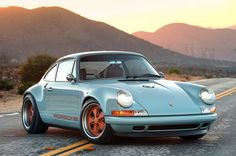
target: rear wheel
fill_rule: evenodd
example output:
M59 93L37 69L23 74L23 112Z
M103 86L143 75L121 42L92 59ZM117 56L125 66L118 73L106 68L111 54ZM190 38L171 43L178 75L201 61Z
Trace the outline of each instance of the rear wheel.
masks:
M25 130L29 133L36 133L34 134L41 133L45 133L47 130L49 126L42 121L36 104L34 99L32 95L29 94L24 97L21 113L22 123Z
M105 119L104 114L100 106L97 101L93 100L88 100L84 105L83 110L81 116L81 127L85 138L92 142L97 143L104 143L110 141L113 135L113 133L112 129L109 125L105 123Z
M195 135L185 136L181 136L179 137L185 140L196 140L201 138L206 134L201 134L199 135Z

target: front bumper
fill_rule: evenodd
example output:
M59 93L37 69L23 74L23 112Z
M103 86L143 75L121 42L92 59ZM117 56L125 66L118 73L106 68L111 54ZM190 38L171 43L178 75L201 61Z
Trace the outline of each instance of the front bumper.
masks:
M209 129L211 124L216 120L217 116L217 114L202 114L198 115L190 115L168 116L158 116L136 117L120 117L106 116L105 119L106 123L110 124L112 128L117 135L126 136L177 136L196 135L203 134L207 133ZM157 129L154 128L156 127Z

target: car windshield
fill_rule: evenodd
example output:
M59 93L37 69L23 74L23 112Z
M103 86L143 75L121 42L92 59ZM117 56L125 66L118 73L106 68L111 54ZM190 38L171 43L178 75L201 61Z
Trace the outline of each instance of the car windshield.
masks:
M145 77L160 77L160 76L156 71L144 57L138 55L122 54L105 54L103 55L98 55L88 56L81 58L80 63L80 80L102 79L109 78L118 78L135 79Z

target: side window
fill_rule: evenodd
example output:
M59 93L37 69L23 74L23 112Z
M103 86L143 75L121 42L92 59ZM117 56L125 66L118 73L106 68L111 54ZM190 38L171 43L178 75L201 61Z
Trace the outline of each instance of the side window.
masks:
M73 63L74 65L74 60L70 60L62 62L59 64L59 65L56 78L56 81L67 81L66 77L67 75L72 73Z
M46 75L44 78L44 80L49 81L54 81L55 79L56 70L57 68L56 69L57 65L54 66L54 67L50 69L50 70Z
M87 80L100 78L104 78L105 76L105 71L108 66L109 68L109 62L105 61L91 61L87 62L88 61L84 62L80 62L80 80Z

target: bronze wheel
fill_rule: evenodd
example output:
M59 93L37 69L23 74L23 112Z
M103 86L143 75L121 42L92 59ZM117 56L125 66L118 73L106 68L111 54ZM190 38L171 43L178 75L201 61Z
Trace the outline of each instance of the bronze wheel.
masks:
M33 96L29 94L25 96L23 100L22 110L21 111L22 123L25 130L29 133L45 133L47 131L48 127L48 125L43 122L40 116L39 111L36 104Z
M25 103L25 104L22 111L23 123L26 128L30 128L31 127L33 122L34 112L33 106L30 100L27 100Z
M80 126L84 136L88 141L95 143L106 143L111 141L114 135L114 133L110 125L106 123L105 118L105 114L100 104L94 99L88 99L83 105L81 114L80 119Z
M93 138L93 139L98 138L102 135L104 131L106 126L105 121L104 114L101 109L99 105L96 103L92 103L87 107L85 109L82 118L82 125L85 132L88 137Z

